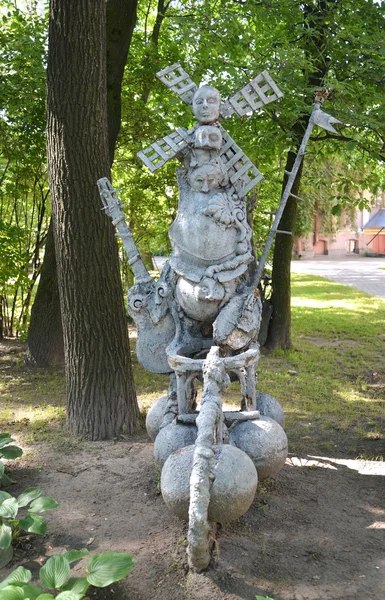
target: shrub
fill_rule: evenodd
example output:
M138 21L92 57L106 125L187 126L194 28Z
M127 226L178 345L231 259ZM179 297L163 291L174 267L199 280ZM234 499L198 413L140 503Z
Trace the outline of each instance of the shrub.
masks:
M89 586L105 587L125 577L132 569L134 561L131 555L117 552L106 552L93 556L86 565L87 575L80 578L70 578L71 563L75 562L89 554L87 549L80 550L71 550L63 554L55 555L49 558L39 573L41 584L54 593L46 593L40 588L29 583L32 577L31 572L23 567L19 567L8 576L0 585L0 600L55 600L81 600L85 595Z

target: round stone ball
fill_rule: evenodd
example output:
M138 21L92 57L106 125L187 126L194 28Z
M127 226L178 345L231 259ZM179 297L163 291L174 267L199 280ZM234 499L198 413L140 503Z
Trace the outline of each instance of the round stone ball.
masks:
M247 455L234 446L224 444L215 447L214 470L214 479L210 491L210 500L208 514L208 520L214 522L228 522L236 519L243 515L249 508L253 501L257 487L258 479L257 472L253 463ZM164 501L173 514L184 520L188 520L190 493L190 479L192 471L194 451L195 446L189 446L171 454L164 465L161 476L161 490Z
M284 428L285 422L285 417L284 412L281 406L277 400L273 397L267 393L259 392L256 396L256 407L259 412L263 416L269 417L278 422L281 427Z
M170 455L175 451L190 445L194 444L197 437L197 425L177 423L175 419L172 423L160 429L154 444L154 453L156 462L159 469L162 470L164 464Z
M159 431L166 409L168 400L168 396L167 395L158 399L152 406L149 410L146 417L146 429L149 436L152 442L154 442L157 435L158 435Z
M261 481L274 476L283 468L288 452L288 442L287 437L282 427L275 421L268 417L259 417L261 419L239 422L232 427L230 431L230 443L242 450L251 458L257 470L259 480Z

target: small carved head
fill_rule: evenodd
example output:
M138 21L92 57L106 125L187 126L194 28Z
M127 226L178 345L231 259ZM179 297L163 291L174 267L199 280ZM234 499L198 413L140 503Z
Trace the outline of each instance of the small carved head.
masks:
M189 176L191 188L194 191L206 193L227 184L227 175L223 168L216 162L214 163L206 163L194 169L190 170Z
M222 143L222 135L220 129L214 126L201 126L195 131L194 147L198 149L213 150L220 150Z
M221 98L218 90L211 86L202 86L195 92L192 105L194 114L198 121L203 124L209 124L218 120L219 116L220 104Z

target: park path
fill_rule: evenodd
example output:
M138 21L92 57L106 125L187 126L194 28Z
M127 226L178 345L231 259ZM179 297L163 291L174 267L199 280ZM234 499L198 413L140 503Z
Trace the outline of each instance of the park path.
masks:
M325 256L309 259L294 260L291 264L291 271L294 273L301 273L321 276L325 278L354 288L380 298L385 301L385 257L381 258L374 258L354 255L341 258L336 258Z

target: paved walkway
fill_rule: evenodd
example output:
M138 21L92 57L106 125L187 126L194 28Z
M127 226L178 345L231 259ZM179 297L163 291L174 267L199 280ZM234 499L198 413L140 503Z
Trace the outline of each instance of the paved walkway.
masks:
M377 258L358 256L347 256L343 258L336 258L324 256L313 259L292 260L291 267L292 272L318 275L330 280L353 287L372 295L380 298L385 301L385 258Z

